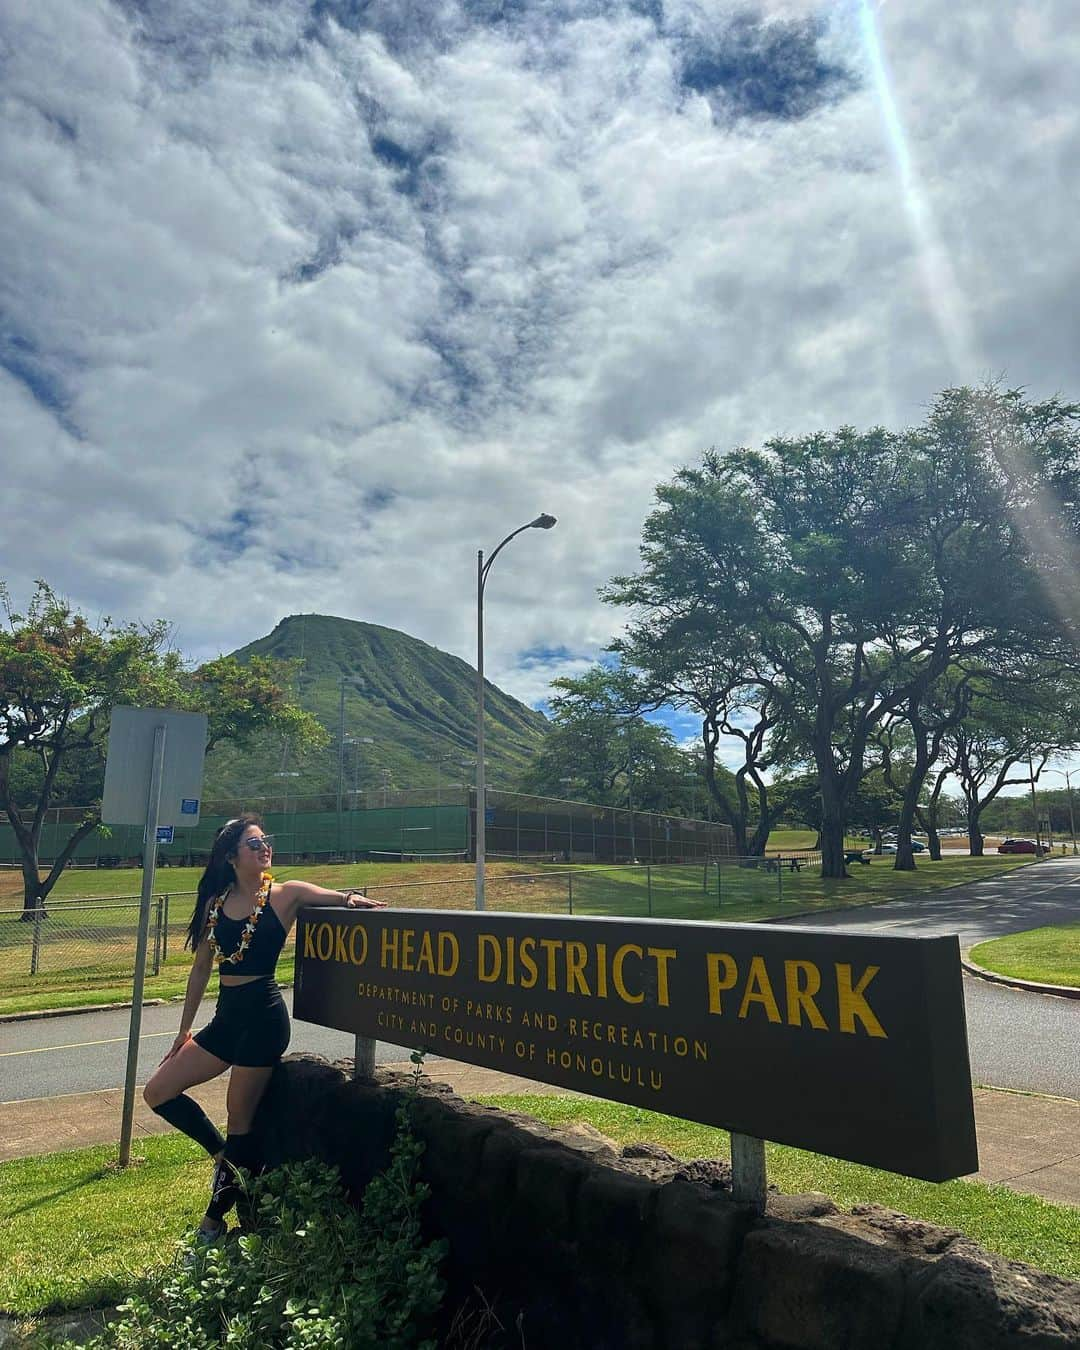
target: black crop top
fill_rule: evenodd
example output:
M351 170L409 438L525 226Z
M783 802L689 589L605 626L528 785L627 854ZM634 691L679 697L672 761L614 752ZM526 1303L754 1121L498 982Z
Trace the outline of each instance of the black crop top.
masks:
M279 956L285 941L286 933L270 902L269 893L248 947L240 961L236 963L220 963L219 974L242 976L273 976ZM243 929L248 920L249 914L240 919L229 918L222 907L218 914L215 935L220 952L225 956L231 955L239 947Z

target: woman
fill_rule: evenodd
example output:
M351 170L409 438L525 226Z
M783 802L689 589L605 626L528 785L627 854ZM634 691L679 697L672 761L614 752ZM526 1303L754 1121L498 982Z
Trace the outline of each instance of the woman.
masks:
M384 909L385 905L354 890L339 892L301 881L274 883L269 872L273 845L258 816L247 814L226 823L216 834L208 864L199 883L196 904L186 940L196 954L188 981L179 1034L144 1090L144 1099L153 1111L198 1142L216 1160L211 1199L196 1240L209 1244L225 1232L224 1216L240 1195L236 1168L256 1169L251 1131L254 1115L274 1068L287 1047L290 1035L289 1016L273 975L278 957L300 907L326 905ZM227 1136L225 1140L186 1089L231 1069L227 1095ZM220 971L220 991L213 1020L193 1037L190 1031L215 962Z

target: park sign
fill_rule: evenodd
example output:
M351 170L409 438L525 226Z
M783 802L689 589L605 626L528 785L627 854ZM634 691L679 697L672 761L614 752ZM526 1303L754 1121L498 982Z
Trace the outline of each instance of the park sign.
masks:
M423 911L361 911L318 908L300 913L293 1014L303 1020L773 1141L938 1182L978 1169L958 942L956 937L915 937L854 933L800 926Z

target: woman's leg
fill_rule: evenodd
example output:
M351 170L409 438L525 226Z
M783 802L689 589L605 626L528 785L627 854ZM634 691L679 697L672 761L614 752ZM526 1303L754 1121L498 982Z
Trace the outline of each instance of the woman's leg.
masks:
M178 1052L161 1064L144 1087L143 1098L154 1112L196 1141L215 1159L223 1152L225 1141L197 1102L185 1095L186 1089L218 1076L229 1067L227 1062L205 1050L194 1041L188 1041Z
M251 1128L257 1108L273 1073L273 1066L263 1067L234 1066L231 1073L227 1096L228 1130L223 1156L215 1173L213 1193L202 1224L203 1232L220 1231L226 1212L241 1198L242 1190L236 1170L242 1168L253 1174L257 1169L258 1163Z

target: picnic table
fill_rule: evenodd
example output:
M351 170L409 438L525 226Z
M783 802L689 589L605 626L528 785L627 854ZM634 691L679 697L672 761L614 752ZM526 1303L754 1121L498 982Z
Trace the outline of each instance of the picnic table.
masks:
M870 858L865 849L851 849L845 850L844 857L845 865L849 863L860 863L866 865L870 865Z
M786 857L778 854L772 857L766 856L762 858L760 865L763 870L770 873L776 873L784 869L794 872L801 870L805 860L795 855Z

